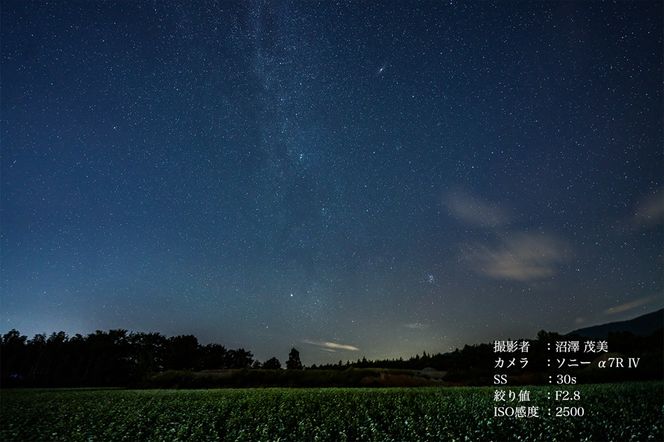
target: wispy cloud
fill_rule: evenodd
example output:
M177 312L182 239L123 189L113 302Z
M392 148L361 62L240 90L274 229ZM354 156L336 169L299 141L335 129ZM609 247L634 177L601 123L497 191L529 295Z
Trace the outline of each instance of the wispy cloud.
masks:
M508 224L511 220L511 213L506 209L501 207L496 204L479 198L464 192L454 192L447 195L444 199L444 203L451 215L461 221L477 226L489 228L494 228Z
M416 322L411 322L413 323L408 323L404 324L404 327L415 330L423 330L429 327L429 325L424 323Z
M334 350L332 351L340 350L353 351L357 351L361 350L358 347L351 345L327 341L320 341L304 340L301 342L308 344L320 347L326 351Z
M610 315L620 313L631 310L638 307L645 305L651 302L654 298L653 296L650 296L641 298L615 306L605 310L603 314Z
M510 236L494 247L490 247L483 245L469 245L464 248L463 255L475 272L497 279L521 281L531 281L551 277L557 273L558 265L566 259L567 253L565 243L551 236L543 234L520 233Z
M634 216L634 222L639 226L643 226L645 227L657 225L664 222L664 190L660 190L640 201L636 208Z

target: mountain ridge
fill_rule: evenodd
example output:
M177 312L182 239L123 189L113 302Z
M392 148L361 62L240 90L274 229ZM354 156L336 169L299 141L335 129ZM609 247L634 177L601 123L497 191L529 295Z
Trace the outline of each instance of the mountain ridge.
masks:
M664 307L655 311L638 316L628 320L610 322L582 328L574 330L566 334L566 336L573 335L577 335L592 338L607 338L609 333L620 332L629 332L638 336L648 336L660 328L664 327Z

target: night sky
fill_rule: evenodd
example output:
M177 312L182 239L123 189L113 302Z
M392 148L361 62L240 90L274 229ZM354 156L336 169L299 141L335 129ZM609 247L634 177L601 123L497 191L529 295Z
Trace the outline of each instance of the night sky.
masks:
M589 325L630 318L664 306L664 155L662 145L662 3L538 2L249 2L93 1L45 2L3 1L1 21L1 333L15 327L25 334L63 330L71 334L113 328L199 336L200 341L250 349L261 361L273 355L285 360L291 345L299 348L304 363L413 355L502 338L534 337L539 329L566 332Z

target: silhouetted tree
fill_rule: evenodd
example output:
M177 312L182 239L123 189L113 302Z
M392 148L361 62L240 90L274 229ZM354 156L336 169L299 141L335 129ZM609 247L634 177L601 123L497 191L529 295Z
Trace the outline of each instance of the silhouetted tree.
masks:
M200 348L201 358L201 368L206 369L219 369L224 368L227 360L227 356L228 352L222 345L216 344L209 344L205 346Z
M25 377L26 371L29 366L27 358L26 344L27 336L22 336L18 330L13 329L2 336L0 353L2 374L2 379L12 379L18 381Z
M289 369L302 369L303 367L301 362L300 359L299 351L294 348L292 348L289 353L289 357L286 365L288 370Z
M196 337L192 335L181 335L179 336L172 337L168 340L167 363L169 368L178 369L193 369L198 367L198 341Z
M275 357L273 357L264 362L262 368L267 369L281 369L281 364L279 360Z
M240 368L250 368L253 361L253 354L241 348L236 350L231 350L227 352L227 360L226 367L239 369Z
M129 341L132 348L132 359L134 363L135 375L139 378L143 377L150 373L156 372L164 369L166 362L166 354L168 343L167 338L158 333L134 333L129 336Z

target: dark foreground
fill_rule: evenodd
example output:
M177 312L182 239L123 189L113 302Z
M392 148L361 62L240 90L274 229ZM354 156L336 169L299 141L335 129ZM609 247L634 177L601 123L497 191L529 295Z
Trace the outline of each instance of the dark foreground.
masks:
M385 389L246 389L224 390L6 390L0 392L0 441L73 441L112 440L211 441L215 440L254 441L280 440L305 441L323 440L332 441L355 440L391 441L450 440L528 440L567 441L611 440L620 441L664 441L664 382L572 386L564 389L581 393L580 401L548 401L547 395L563 388L530 387L530 402L494 402L494 388L484 387ZM493 417L495 405L540 406L540 418ZM555 417L557 406L584 407L584 417Z

